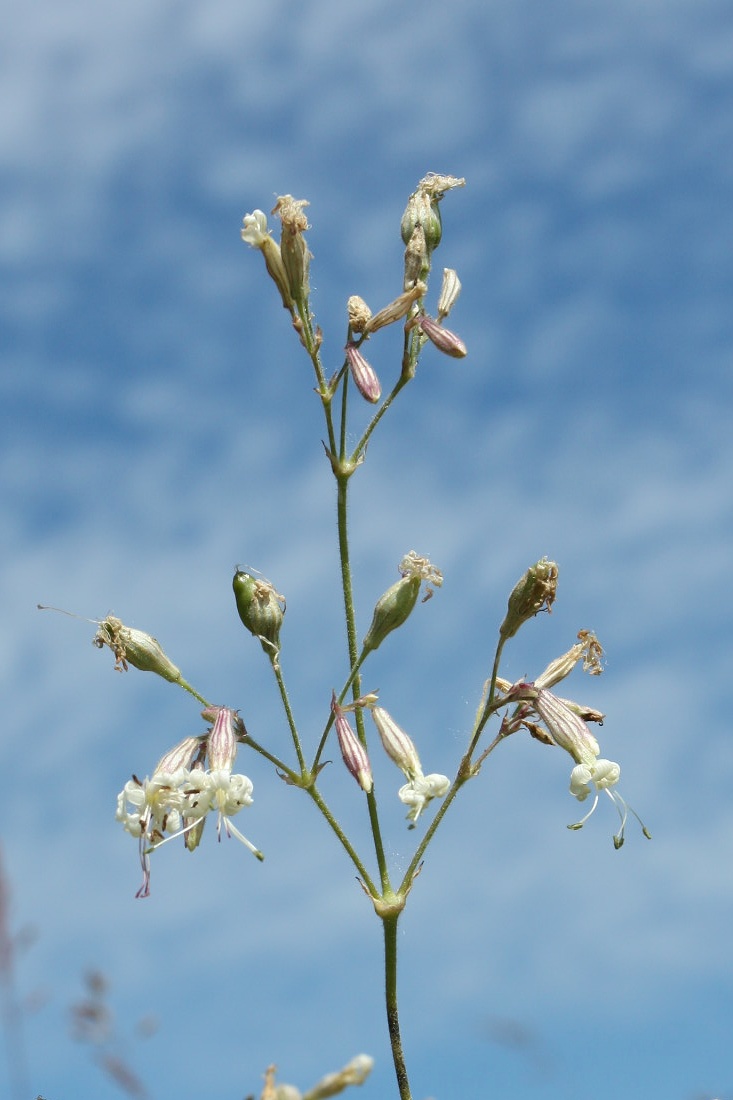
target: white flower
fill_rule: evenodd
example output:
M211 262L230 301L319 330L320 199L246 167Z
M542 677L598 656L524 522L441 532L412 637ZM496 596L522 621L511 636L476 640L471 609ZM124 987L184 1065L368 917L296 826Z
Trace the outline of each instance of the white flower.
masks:
M412 823L410 828L414 828L415 823L423 810L434 797L443 797L447 792L450 786L449 777L436 773L425 776L420 773L398 791L398 796L403 803L411 807L406 819Z
M168 831L175 834L181 829L183 801L180 786L189 773L182 768L172 773L156 771L151 779L139 780L134 778L128 782L118 796L116 818L131 835L139 839L139 851L143 880L136 897L147 897L150 891L150 851L164 841L164 834Z
M597 759L593 765L579 764L571 771L570 792L580 801L584 801L591 792L592 785L597 791L606 790L615 785L620 777L620 766L615 762L604 759Z
M424 776L417 749L413 741L384 708L375 705L371 712L385 750L394 763L399 767L409 782L400 788L397 795L403 803L411 807L407 816L412 828L423 810L432 798L445 796L450 786L450 780L446 776L435 773Z
M262 248L265 240L269 235L267 228L267 218L264 212L258 209L252 213L245 216L243 220L243 227L241 231L242 240L246 243L255 248Z
M217 832L220 839L223 826L227 836L235 835L261 861L263 856L229 820L244 807L252 804L252 782L247 776L232 773L238 745L237 739L244 727L234 710L215 706L204 711L204 717L214 721L213 727L205 737L188 737L163 756L151 778L141 782L134 776L118 795L116 817L130 834L138 838L143 881L136 897L147 897L150 892L150 853L177 836L185 836L189 850L194 850L198 843L205 818L210 811L217 812ZM203 765L204 753L208 757L209 770L205 771Z
M261 861L265 856L231 823L231 818L244 807L252 804L253 783L246 775L234 774L222 769L206 774L202 793L204 803L208 803L207 808L217 813L217 835L221 841L222 826L228 838L234 835L242 843Z
M629 807L619 792L614 789L620 777L621 771L617 763L600 757L600 746L586 723L574 709L576 705L555 695L545 688L540 687L531 705L544 723L552 741L571 755L577 764L571 772L570 793L582 803L595 790L595 796L590 810L581 820L567 827L573 830L580 829L597 808L599 792L604 791L615 805L621 820L621 827L613 839L615 848L620 848L624 842L624 831L629 811L637 818L646 837L650 838L650 834L634 810Z

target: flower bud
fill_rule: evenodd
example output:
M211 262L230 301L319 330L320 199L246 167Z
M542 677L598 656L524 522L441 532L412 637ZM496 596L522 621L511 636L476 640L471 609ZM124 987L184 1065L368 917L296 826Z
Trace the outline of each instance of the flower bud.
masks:
M270 656L276 655L280 649L279 634L285 610L285 601L283 596L277 593L271 583L263 578L257 578L243 570L237 569L233 579L233 588L240 620L250 632L259 639L265 652Z
M505 639L513 637L524 623L545 607L549 613L555 599L558 576L558 566L544 557L527 571L518 581L509 597L507 614L500 628L500 636Z
M109 615L99 623L99 628L93 640L93 644L101 649L107 644L116 657L115 668L121 671L126 671L129 665L143 671L151 671L170 682L181 683L182 673L169 659L156 639L145 632L126 626L114 615Z
M367 793L371 792L373 784L372 771L366 750L350 725L344 711L338 704L334 693L332 697L331 709L334 715L334 722L342 758L348 770L357 781L361 788Z
M173 773L183 769L190 769L195 756L204 742L205 738L193 736L189 736L171 749L161 758L154 770L154 774L161 773Z
M238 726L242 724L235 711L225 707L207 708L203 715L208 716L213 710L217 711L211 731L208 737L207 750L208 763L210 771L226 771L231 773L238 749Z
M421 763L415 746L410 737L397 724L391 716L384 708L376 706L370 710L384 748L390 758L403 772L408 779L412 779L417 775L422 773Z
M438 305L438 321L440 322L449 314L459 295L461 290L461 283L455 270L446 268L443 273L443 280Z
M381 385L377 375L362 353L353 343L348 343L345 349L348 364L353 380L362 396L368 401L372 403L378 402L381 395Z
M423 313L417 321L417 325L440 351L454 358L464 358L467 354L467 348L463 341L453 332L445 328L432 318Z

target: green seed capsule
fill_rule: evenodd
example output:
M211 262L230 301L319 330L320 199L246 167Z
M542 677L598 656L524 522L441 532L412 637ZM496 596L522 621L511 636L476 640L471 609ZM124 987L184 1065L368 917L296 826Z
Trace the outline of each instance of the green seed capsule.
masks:
M130 665L139 670L153 672L170 682L181 683L181 672L166 655L157 640L148 633L127 626L120 620L111 614L101 621L93 642L100 649L107 645L115 654L117 670L126 670Z
M255 577L245 571L237 569L233 579L233 589L240 619L246 628L259 639L265 652L270 656L278 654L280 647L279 634L285 610L285 600L266 579Z
M415 607L421 584L421 576L412 575L404 577L388 589L378 601L375 607L372 622L363 643L363 648L367 651L375 650L388 634L402 625Z
M544 557L526 571L517 583L509 596L507 614L500 628L500 635L505 639L513 637L524 623L544 608L549 612L555 599L558 576L557 564Z

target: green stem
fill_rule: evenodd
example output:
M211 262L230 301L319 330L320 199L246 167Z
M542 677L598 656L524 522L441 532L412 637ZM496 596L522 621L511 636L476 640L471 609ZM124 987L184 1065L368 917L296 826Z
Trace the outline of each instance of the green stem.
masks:
M494 658L491 678L485 696L485 703L479 705L469 745L462 758L454 781L417 848L403 878L399 892L408 891L417 872L426 850L458 792L465 783L476 774L478 768L503 739L504 735L500 731L475 764L472 758L481 734L489 718L499 706L494 702L499 665L505 639L500 638Z
M200 694L182 677L172 682L174 682L183 689L190 694L206 708L213 706Z
M315 803L349 856L362 880L362 884L373 898L378 896L374 883L366 868L335 818L318 790L313 784L306 790Z
M248 734L242 744L261 755L275 765L275 767L295 785L299 785L300 776L276 756L262 746Z
M349 552L348 527L348 476L337 476L337 520L339 547L349 659L349 665L352 670L358 663L357 635ZM383 891L390 888L387 865L382 838L375 794L373 790L367 794L367 803L376 857ZM362 743L367 749L366 738L362 713L359 709L356 714L357 733ZM361 679L358 671L352 677L352 688L353 698L357 699L361 692Z
M317 769L321 756L324 750L327 739L335 718L334 712L331 711L319 743L311 768L311 772L315 773ZM369 651L363 650L358 660L352 669L346 682L337 698L338 705L342 704L348 690L357 675L363 661Z
M329 389L320 359L319 341L314 337L312 319L307 302L300 302L295 305L302 325L300 335L313 366L317 381L317 392L321 398L323 406L329 442L329 449L332 455L336 453L336 443L331 406L331 397L329 393Z
M351 456L351 462L356 462L365 450L371 436L376 427L399 393L404 387L410 379L407 377L401 376L394 387L370 422L361 438L357 444Z
M301 775L305 775L306 767L299 736L293 714L290 706L289 699L277 654L271 660L271 665L278 684L292 739L301 771Z
M397 997L397 930L399 915L383 917L384 948L385 952L385 1001L390 1044L399 1092L400 1100L412 1100L411 1092L402 1048Z
M504 637L500 637L495 654L488 694L483 710L477 718L473 735L466 756L471 757L481 734L490 716L497 708L494 703L496 688L496 683L500 661L506 639Z

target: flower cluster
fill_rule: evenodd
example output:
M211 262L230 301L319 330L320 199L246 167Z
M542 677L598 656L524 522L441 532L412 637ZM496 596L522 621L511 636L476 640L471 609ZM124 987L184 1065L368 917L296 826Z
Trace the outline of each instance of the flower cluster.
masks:
M225 707L209 707L203 713L203 718L214 723L205 735L186 738L162 757L150 778L141 781L133 775L118 796L116 817L130 834L138 839L143 878L136 897L147 897L150 892L150 853L160 845L177 836L183 836L187 848L192 851L198 846L207 814L214 811L217 815L217 835L235 836L261 861L264 857L232 823L231 818L245 806L251 805L253 786L248 776L232 773L239 740L245 736L243 723L235 711Z
M363 744L348 722L347 713L363 709L370 710L382 744L388 756L400 769L409 781L398 790L399 799L411 808L407 816L411 829L431 799L444 797L450 786L450 780L444 775L436 773L425 775L414 742L397 724L388 712L377 704L377 693L369 693L347 705L339 705L334 692L332 696L331 708L342 758L349 772L368 795L373 789L373 774L365 743Z

